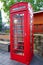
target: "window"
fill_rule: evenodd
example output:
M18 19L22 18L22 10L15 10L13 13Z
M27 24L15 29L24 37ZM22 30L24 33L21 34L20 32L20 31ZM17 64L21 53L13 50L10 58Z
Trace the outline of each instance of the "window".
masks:
M24 55L24 14L15 14L13 17L14 28L13 26L14 30L14 52L19 55Z

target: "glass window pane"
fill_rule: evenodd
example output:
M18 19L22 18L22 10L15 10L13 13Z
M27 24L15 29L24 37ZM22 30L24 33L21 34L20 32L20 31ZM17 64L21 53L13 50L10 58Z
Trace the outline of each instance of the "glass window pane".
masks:
M24 14L15 14L13 17L13 21L14 25L13 30L14 28L14 52L19 55L24 55Z

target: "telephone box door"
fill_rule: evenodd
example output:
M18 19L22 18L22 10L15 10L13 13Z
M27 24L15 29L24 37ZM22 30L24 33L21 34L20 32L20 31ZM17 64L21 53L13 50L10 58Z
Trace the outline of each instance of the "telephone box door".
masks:
M24 12L16 12L11 14L11 58L22 62L25 63L26 63L25 59L27 58L25 57L26 55L25 56L26 52L25 53L26 45L25 47L26 43L26 14L25 13L27 12L23 11ZM13 37L12 38L12 36L13 36Z

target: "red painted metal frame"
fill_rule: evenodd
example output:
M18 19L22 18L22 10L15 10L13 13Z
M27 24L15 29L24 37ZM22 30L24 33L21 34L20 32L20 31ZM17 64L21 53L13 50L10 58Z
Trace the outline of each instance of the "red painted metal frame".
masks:
M15 5L11 6L10 11L10 56L12 60L16 60L23 63L28 65L30 62L33 56L33 39L32 41L32 45L30 42L30 14L28 8L28 3L24 2L19 2L21 3L13 4ZM13 52L14 50L14 33L13 30L14 32L13 25L14 25L13 22L13 15L17 14L18 13L19 14L24 13L24 56L18 55ZM14 8L19 8L20 7L22 8L21 9L16 11L12 10ZM26 6L23 8L21 6L22 6ZM32 34L33 34L33 33L32 32ZM32 49L31 50L31 48L32 48Z

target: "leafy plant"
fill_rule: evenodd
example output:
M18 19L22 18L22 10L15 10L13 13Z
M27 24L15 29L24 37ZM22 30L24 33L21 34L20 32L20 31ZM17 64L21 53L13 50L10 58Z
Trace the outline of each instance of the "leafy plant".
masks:
M43 0L36 0L36 4L34 4L35 0L0 0L2 3L3 1L3 8L5 12L9 13L10 6L15 3L18 2L22 2L20 1L26 2L30 2L32 4L34 11L38 11L40 8L41 7L43 6Z
M42 8L43 6L43 0L1 0L0 1L3 2L3 10L8 13L7 14L9 17L9 12L10 6L16 3L17 2L22 2L20 1L26 2L30 2L32 6L34 11L39 11L41 6ZM36 3L34 2L36 1Z

